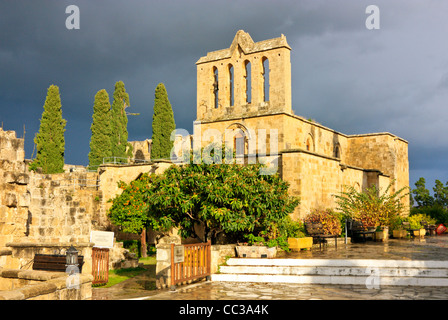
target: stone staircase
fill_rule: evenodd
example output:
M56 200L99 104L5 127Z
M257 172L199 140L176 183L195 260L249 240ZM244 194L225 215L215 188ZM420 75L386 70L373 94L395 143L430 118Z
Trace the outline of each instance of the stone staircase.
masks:
M390 286L448 286L448 261L427 261L350 259L254 259L230 258L225 266L220 266L219 273L213 274L210 280L225 282L264 282L310 284L357 285L366 285L367 287Z

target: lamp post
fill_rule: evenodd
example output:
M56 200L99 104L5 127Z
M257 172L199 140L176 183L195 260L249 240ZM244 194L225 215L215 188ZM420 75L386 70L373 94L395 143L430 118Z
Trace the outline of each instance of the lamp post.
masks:
M71 244L71 246L66 252L66 266L68 267L73 266L77 267L78 265L78 251Z
M67 289L80 289L80 281L78 263L78 251L71 245L69 249L66 252L66 272L68 276L66 280L66 285Z

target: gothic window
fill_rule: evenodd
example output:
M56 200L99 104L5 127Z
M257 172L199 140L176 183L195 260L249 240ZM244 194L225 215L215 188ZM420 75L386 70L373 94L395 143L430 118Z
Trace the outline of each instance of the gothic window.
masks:
M264 57L263 57L262 61L263 69L263 74L262 72L263 80L263 101L265 102L269 101L269 62L268 58Z
M314 142L312 137L311 134L309 134L306 140L305 145L307 151L315 152L314 151Z
M311 143L310 139L307 139L306 144L306 149L307 151L311 151Z
M228 67L229 73L229 96L230 106L233 106L234 104L234 74L233 67L230 63Z
M333 155L334 157L339 159L341 156L341 150L340 145L341 144L337 143L334 148L334 155Z
M214 107L217 108L218 108L219 98L218 92L219 88L218 77L218 69L215 67L213 67L214 79L213 85L214 103Z
M246 137L244 133L240 129L239 132L235 135L234 142L234 150L237 157L239 156L243 156L246 152Z
M245 66L245 73L246 89L246 93L245 91L246 97L246 103L249 104L251 103L251 65L250 61L247 60L244 62Z

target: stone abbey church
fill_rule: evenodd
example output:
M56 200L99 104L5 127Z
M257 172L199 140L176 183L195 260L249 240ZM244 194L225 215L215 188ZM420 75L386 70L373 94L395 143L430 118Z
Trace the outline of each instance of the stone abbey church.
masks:
M235 129L239 132L233 142L236 150L247 155L258 153L269 155L275 153L279 172L282 178L290 184L290 194L300 197L301 202L294 214L294 218L302 218L314 209L335 208L335 195L341 192L345 186L352 186L361 191L374 184L383 190L393 182L392 192L409 185L408 142L390 133L379 133L352 135L346 135L294 114L291 99L291 66L290 55L291 49L284 34L277 38L258 42L254 42L249 34L239 30L229 48L208 53L197 61L197 119L194 125L194 135L202 134L201 146L211 143L204 138L204 132L220 133L224 140L226 130ZM275 132L277 145L273 146L270 132ZM260 139L260 132L265 133L264 139ZM404 199L406 205L409 199Z
M254 42L249 34L240 29L236 34L229 48L211 52L197 61L197 117L194 123L194 134L183 141L175 141L175 147L178 152L185 141L195 149L203 147L220 139L230 146L248 162L248 158L255 155L256 161L263 159L265 163L274 162L281 177L290 184L290 195L300 196L301 202L292 217L296 219L302 218L315 209L335 208L336 204L334 195L343 191L345 186L352 186L360 192L374 184L383 191L392 182L391 193L409 185L408 142L403 139L388 132L353 135L346 135L294 114L292 109L290 47L285 36L258 42ZM134 142L134 149L142 159L149 159L150 139L143 142ZM409 200L406 196L402 201L409 209Z
M392 192L409 185L408 142L390 133L351 135L340 133L293 114L291 102L291 74L290 49L285 36L255 43L245 31L238 31L229 48L209 53L197 61L197 113L193 136L180 137L175 143L176 150L183 151L185 145L205 146L218 138L232 144L239 160L249 163L256 155L256 161L265 161L276 169L282 178L290 184L289 194L300 197L301 201L292 217L299 220L315 209L332 208L336 207L334 195L343 191L345 186L352 186L361 191L374 184L383 190L392 182ZM122 165L103 164L97 172L89 172L66 165L67 172L49 175L29 171L29 160L25 159L24 138L17 138L15 131L4 131L0 127L0 268L29 269L35 253L53 254L57 252L61 253L73 244L86 259L82 272L90 274L92 269L92 245L90 241L91 231L112 230L107 215L111 199L120 192L117 182L122 181L128 183L135 179L143 172L163 173L173 162L164 160ZM134 158L149 160L150 140L133 142ZM125 250L116 243L111 251L111 265L121 266L126 259ZM403 199L405 205L409 206L409 199Z

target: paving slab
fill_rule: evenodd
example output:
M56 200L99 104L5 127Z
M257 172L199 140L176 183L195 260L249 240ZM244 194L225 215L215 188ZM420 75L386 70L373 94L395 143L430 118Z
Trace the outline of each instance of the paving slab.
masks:
M178 287L176 291L165 290L152 290L150 283L153 279L153 275L144 274L142 275L110 288L94 288L92 300L118 300L122 299L159 300L264 300L268 301L277 300L448 300L448 287L416 287L410 286L400 287L380 286L376 288L369 289L364 285L276 284L272 283L235 283L203 281L195 284ZM285 253L281 253L278 257L302 259L363 259L400 260L411 261L415 260L448 261L448 235L427 237L420 239L390 239L386 242L377 242L369 241L365 243L345 244L338 244L338 249L327 245L321 250L316 250Z

